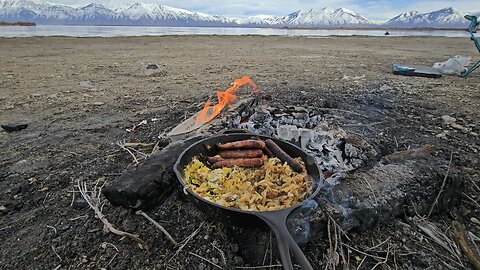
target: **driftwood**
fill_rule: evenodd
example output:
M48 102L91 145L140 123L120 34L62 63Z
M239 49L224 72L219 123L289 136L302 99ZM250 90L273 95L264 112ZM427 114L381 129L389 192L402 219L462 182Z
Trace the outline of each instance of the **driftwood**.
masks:
M132 170L125 173L118 178L103 189L103 194L112 204L136 210L147 210L156 206L164 200L170 194L174 187L176 187L172 168L180 153L193 143L203 138L198 136L191 138L173 142L140 165Z

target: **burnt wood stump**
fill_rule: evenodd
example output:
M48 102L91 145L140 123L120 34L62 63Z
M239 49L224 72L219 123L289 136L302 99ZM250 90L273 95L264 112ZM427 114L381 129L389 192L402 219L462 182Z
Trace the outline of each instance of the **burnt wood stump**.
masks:
M104 196L114 205L137 210L149 210L161 203L171 192L178 182L175 178L173 170L173 166L179 155L193 143L203 138L201 135L183 140L174 141L143 163L131 171L126 172L103 189Z

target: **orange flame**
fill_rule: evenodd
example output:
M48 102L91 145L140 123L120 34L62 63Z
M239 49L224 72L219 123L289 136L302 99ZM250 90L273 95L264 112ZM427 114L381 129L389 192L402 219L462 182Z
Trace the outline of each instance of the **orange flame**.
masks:
M195 123L198 124L203 124L208 122L215 118L222 110L228 103L235 100L237 96L235 94L238 88L247 84L251 86L254 93L261 91L257 87L255 83L247 76L243 76L242 78L234 80L233 86L227 89L223 92L218 91L217 94L218 99L218 103L212 107L210 107L211 101L212 100L208 99L204 107L200 113L197 117Z

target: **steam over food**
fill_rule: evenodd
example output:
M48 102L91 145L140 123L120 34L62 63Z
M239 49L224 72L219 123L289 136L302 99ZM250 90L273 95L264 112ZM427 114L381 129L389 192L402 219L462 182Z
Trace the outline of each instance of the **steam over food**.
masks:
M195 158L188 164L184 170L184 178L187 185L191 190L200 196L214 203L224 206L237 208L242 210L261 211L272 211L290 207L303 201L310 193L312 189L312 180L307 174L303 161L299 158L294 159L303 167L302 173L297 173L286 163L275 157L269 158L265 156L261 158L254 158L260 160L264 164L254 168L236 166L230 167L225 166L213 169L208 166L197 158ZM228 158L223 161L229 161Z

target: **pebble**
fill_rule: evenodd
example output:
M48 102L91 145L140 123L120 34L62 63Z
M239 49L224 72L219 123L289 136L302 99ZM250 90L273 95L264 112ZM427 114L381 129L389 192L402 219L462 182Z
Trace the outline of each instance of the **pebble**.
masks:
M450 125L456 122L456 119L448 115L442 115L442 118L445 124Z
M388 85L385 84L380 87L380 91L384 91L393 90L391 89L393 88Z
M443 132L436 135L437 139L438 138L446 139L447 137L447 132L443 131Z
M212 262L215 264L218 264L219 262L220 261L216 258L212 258Z
M478 137L476 136L479 136L479 134L475 132L470 132L470 135Z
M469 129L465 127L464 127L461 125L456 123L452 123L451 126L453 128L459 130L464 133L469 133Z
M202 263L200 263L197 268L199 270L204 270L206 267L206 265Z
M86 88L92 88L93 86L93 85L90 81L86 80L88 81L80 81L79 84L81 87Z
M88 204L83 197L77 197L74 201L72 205L73 208L76 209L82 209L88 206Z

